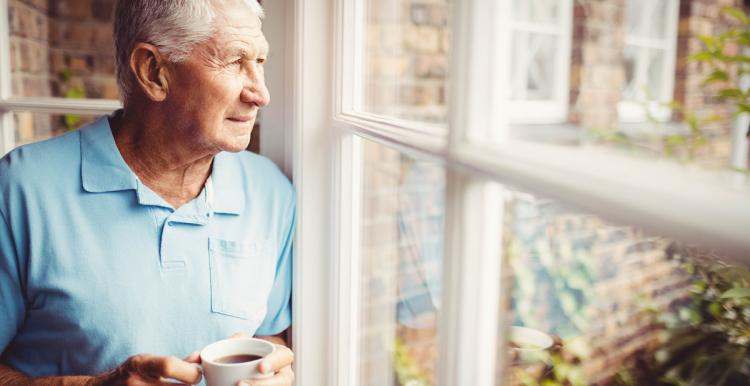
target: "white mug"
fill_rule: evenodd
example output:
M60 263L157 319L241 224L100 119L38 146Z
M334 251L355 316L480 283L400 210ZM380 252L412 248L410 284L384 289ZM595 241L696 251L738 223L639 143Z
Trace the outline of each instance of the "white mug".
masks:
M236 386L239 381L250 379L266 378L271 377L273 373L261 374L258 366L264 357L274 352L276 348L274 344L264 340L252 338L241 338L239 339L228 339L215 342L205 347L200 353L204 378L207 386ZM229 356L244 354L256 355L262 358L247 362L233 363L222 363L216 361Z

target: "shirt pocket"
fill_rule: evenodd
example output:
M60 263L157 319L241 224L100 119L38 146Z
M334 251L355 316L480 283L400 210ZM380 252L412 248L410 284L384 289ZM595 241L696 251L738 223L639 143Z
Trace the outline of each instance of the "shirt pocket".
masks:
M273 281L274 272L273 268L275 260L273 255L270 241L264 240L249 242L240 242L213 238L209 238L209 255L211 298L211 308L213 312L249 320L262 320L266 312L268 298Z

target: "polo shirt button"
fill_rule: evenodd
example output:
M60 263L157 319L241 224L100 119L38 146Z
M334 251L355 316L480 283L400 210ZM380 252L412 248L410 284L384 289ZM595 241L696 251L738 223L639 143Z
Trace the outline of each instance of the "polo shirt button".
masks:
M175 225L174 221L168 221L167 224L169 226L173 226Z

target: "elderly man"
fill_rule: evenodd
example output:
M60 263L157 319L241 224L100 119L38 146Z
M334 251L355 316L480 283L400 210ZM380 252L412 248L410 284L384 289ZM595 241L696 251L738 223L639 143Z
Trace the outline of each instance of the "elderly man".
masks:
M261 30L261 9L255 0L123 0L117 3L114 32L116 42L118 79L125 109L59 138L18 148L0 160L0 385L160 385L173 380L193 385L201 380L196 352L207 344L238 333L252 335L277 343L279 349L261 363L261 372L274 374L271 378L246 381L253 385L291 385L293 353L286 346L285 337L291 321L291 248L296 200L290 183L270 161L242 150L247 147L258 109L270 101L262 69L269 49Z

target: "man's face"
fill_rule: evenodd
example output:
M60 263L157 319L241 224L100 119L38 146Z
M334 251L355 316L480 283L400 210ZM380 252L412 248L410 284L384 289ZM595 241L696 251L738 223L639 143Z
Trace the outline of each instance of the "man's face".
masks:
M265 84L263 66L268 54L268 44L261 30L261 23L258 17L245 7L239 6L224 12L219 12L216 19L216 32L211 39L197 46L186 61L172 65L174 76L170 84L166 101L175 124L176 134L190 141L194 147L216 153L223 151L238 152L247 147L258 110L269 102L269 94Z

